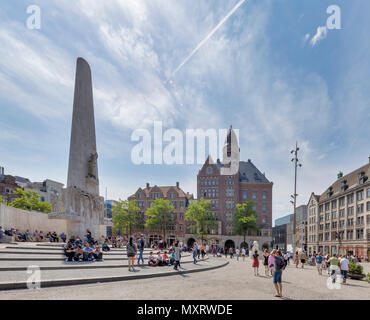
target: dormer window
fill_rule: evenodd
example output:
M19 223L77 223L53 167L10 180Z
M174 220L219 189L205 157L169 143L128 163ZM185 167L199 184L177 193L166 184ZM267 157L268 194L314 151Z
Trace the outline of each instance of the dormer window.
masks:
M358 176L359 180L359 184L363 184L367 181L368 177L366 176L364 171L363 171L359 173Z
M341 191L343 192L347 190L348 189L347 180L343 180L341 183Z
M207 167L207 171L206 169L207 174L212 174L213 170L212 171L212 167Z
M327 193L327 197L330 198L333 194L333 188L331 187L330 186Z

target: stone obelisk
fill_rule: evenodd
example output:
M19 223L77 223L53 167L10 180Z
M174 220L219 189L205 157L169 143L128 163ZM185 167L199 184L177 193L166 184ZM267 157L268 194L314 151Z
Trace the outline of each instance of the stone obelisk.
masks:
M98 155L96 145L94 110L91 71L89 65L83 58L78 58L77 63L74 98L71 136L70 143L69 164L68 171L67 188L62 190L64 212L57 212L49 215L50 218L63 219L67 219L67 230L68 236L82 237L86 234L86 230L89 229L95 239L105 234L104 207L104 198L99 196L99 185L97 159Z
M96 160L92 158L97 156L94 111L91 71L87 62L83 58L78 58L77 62L74 97L72 125L70 145L69 162L67 187L76 187L95 195L99 195L99 186L97 165ZM94 171L91 178L96 178L91 180L85 178L89 176L89 166L90 162L93 167Z

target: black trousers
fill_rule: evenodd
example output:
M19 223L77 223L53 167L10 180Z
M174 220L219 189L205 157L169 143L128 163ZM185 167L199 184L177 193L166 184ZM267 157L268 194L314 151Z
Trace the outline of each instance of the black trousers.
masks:
M73 259L75 255L75 253L73 252L67 252L65 253L68 259L68 261L73 261Z

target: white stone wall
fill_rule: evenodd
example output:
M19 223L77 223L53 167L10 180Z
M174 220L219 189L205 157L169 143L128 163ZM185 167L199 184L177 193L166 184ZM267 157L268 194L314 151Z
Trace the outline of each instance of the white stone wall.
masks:
M67 231L66 221L57 219L48 219L48 214L46 213L34 212L22 210L4 205L0 203L0 226L6 229L13 227L20 230L22 232L28 230L33 233L36 230L42 230L45 234L50 231L54 231L59 234Z

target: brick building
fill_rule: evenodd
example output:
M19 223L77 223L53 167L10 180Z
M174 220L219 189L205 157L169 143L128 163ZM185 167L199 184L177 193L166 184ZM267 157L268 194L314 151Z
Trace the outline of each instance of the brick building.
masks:
M193 199L193 194L185 193L180 187L179 181L175 186L155 186L151 187L148 182L145 189L139 188L136 193L129 197L128 200L136 200L138 207L142 209L142 220L143 222L142 227L133 232L137 234L144 233L150 244L154 241L159 241L162 236L162 232L159 230L151 230L144 227L145 217L145 212L152 204L155 199L158 198L169 200L174 207L174 218L176 222L169 229L166 233L166 240L168 244L175 240L184 241L185 239L185 231L186 227L185 218L185 211L189 204L189 201Z
M318 252L319 251L325 254L344 254L346 253L358 255L364 257L370 255L370 164L369 163L344 176L342 173L338 174L338 178L325 192L320 195L316 195L312 193L308 203L308 249L309 253Z
M223 162L218 159L215 164L209 155L197 176L197 190L198 198L203 198L212 202L212 211L217 221L217 225L207 237L209 241L224 247L238 247L242 246L250 248L253 241L257 240L260 246L270 247L272 238L271 230L272 228L272 191L273 183L268 180L256 167L251 160L245 161L240 161L240 151L235 133L231 127L228 131L223 151ZM258 219L258 224L261 229L259 233L249 232L245 244L243 237L235 234L233 230L233 221L236 204L243 202L247 200L252 200L254 201ZM195 240L196 236L189 233L186 236L188 242Z
M4 171L4 167L0 167L0 194L5 202L12 202L15 198L19 197L13 192L18 188L20 188L20 186L16 183L15 178L14 176L9 175L5 175Z

